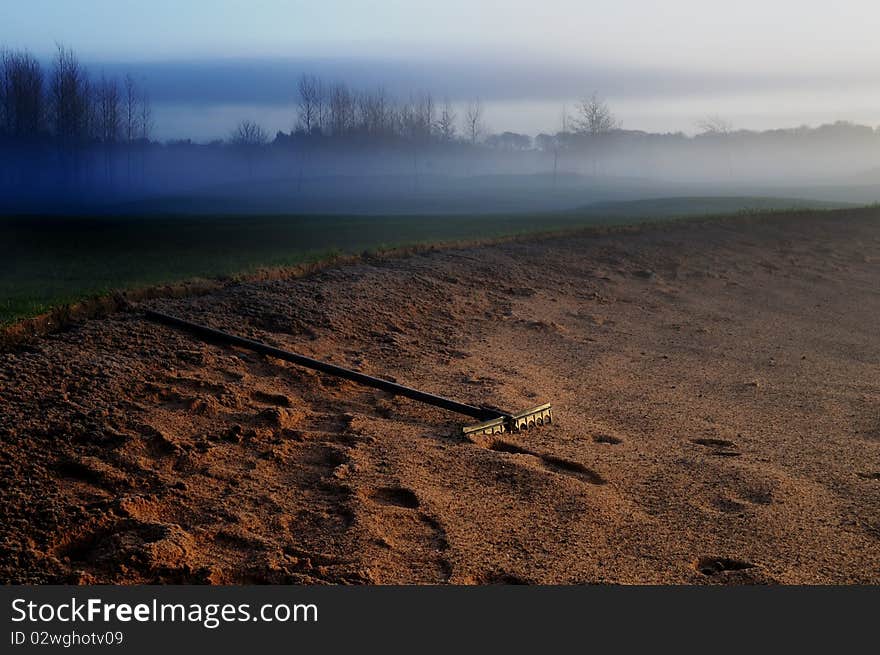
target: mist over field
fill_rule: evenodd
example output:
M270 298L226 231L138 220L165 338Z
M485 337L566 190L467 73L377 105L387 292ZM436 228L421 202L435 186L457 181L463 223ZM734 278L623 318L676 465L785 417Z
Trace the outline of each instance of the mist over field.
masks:
M7 213L214 213L218 212L423 213L522 211L571 208L608 201L681 196L770 196L842 202L873 202L880 199L880 83L867 61L869 42L855 37L823 59L813 51L788 52L772 28L733 11L723 24L692 14L690 2L671 3L664 18L642 5L638 19L610 6L590 17L587 45L576 30L581 10L563 2L539 18L552 31L536 35L519 12L503 17L477 6L468 25L437 17L437 25L417 48L412 38L420 17L411 10L376 8L393 22L376 26L357 6L347 8L365 22L358 29L367 42L350 38L351 25L316 10L309 14L327 28L327 40L319 42L299 23L289 24L297 39L284 39L260 12L241 18L244 31L266 37L245 39L231 27L239 9L226 7L228 20L210 19L191 8L193 30L168 24L160 51L141 41L143 29L131 29L132 43L122 45L103 25L98 3L84 5L95 21L83 54L64 44L53 47L35 13L17 12L0 67L0 211ZM750 48L731 51L726 31L748 24ZM855 14L843 12L825 27L828 36L845 24L853 35ZM632 34L623 49L601 34L600 26ZM667 20L667 35L645 31L644 22ZM230 47L219 52L206 34L220 35ZM145 26L158 18L130 6ZM766 13L783 20L788 14L773 7ZM292 5L281 13L299 16ZM797 29L813 25L805 17Z
M87 144L70 153L48 144L35 147L16 144L3 148L0 184L4 212L60 211L191 212L281 212L314 211L334 213L458 212L570 208L602 201L672 196L755 195L796 197L849 202L872 202L880 197L875 160L878 138L870 128L839 124L814 130L689 137L623 132L572 140L574 144L539 147L506 146L503 141L524 142L530 137L500 136L500 145L457 143L393 141L372 144L340 143L330 137L299 137L282 134L262 145L223 143L203 145L185 143Z
M570 208L602 201L690 195L787 196L831 201L868 202L878 199L880 131L844 120L823 125L761 130L741 129L725 117L707 114L695 122L693 131L655 132L625 126L611 102L594 92L560 105L555 124L540 132L492 129L492 103L482 100L479 86L458 85L454 100L420 87L404 88L405 75L393 64L387 71L394 84L381 84L381 72L372 69L350 83L269 63L186 66L153 64L153 84L119 66L93 71L71 49L60 46L46 64L26 50L4 50L0 80L0 210L7 212L291 212L356 213L513 211ZM272 131L249 114L261 114L257 107L217 110L218 103L248 99L272 105L276 123L284 119L291 127ZM163 122L188 122L223 136L207 140L163 138ZM481 89L498 102L505 99L498 79ZM567 77L548 78L535 95L555 90ZM163 102L187 100L185 89L197 89L185 104L159 110ZM681 78L685 86L700 82Z

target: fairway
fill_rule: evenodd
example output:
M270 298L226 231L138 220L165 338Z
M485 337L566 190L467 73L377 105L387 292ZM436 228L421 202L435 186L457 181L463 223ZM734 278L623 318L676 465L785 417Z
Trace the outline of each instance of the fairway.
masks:
M516 235L558 231L676 217L799 208L829 208L840 205L789 199L763 198L670 198L655 200L600 204L573 211L544 213L429 216L173 216L127 217L15 217L0 219L0 325L36 315L57 306L118 290L176 282L197 278L221 278L252 273L260 269L290 266L363 251L446 242L487 240Z

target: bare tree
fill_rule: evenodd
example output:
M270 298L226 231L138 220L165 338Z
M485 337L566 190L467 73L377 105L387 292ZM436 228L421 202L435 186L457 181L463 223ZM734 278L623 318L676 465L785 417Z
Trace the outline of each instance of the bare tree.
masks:
M230 138L230 142L234 145L239 146L248 147L265 145L269 139L268 135L262 127L255 122L248 120L243 120L237 125Z
M582 101L578 107L579 116L573 119L575 130L578 135L590 137L590 151L593 167L593 175L598 175L598 162L601 149L605 140L604 137L619 128L620 123L613 114L607 104L594 93L591 97Z
M11 92L11 77L12 75L11 54L5 47L0 50L0 136L11 134L11 124L13 123L14 111L12 108L14 101L14 97Z
M435 113L433 100L430 94L422 93L416 96L411 96L409 101L402 104L398 110L401 134L407 139L414 143L426 142L432 135Z
M298 109L298 127L307 135L311 135L318 125L319 101L319 81L315 76L303 74L298 83L299 100Z
M435 114L433 98L429 93L424 92L416 96L411 96L409 101L400 105L397 114L400 133L409 143L411 147L413 172L414 190L418 190L419 184L419 157L422 146L430 142L433 133Z
M405 139L411 139L414 137L415 127L414 109L412 101L400 103L396 108L395 115L395 131Z
M582 101L578 107L579 117L574 119L577 133L593 136L601 136L619 128L620 123L613 114L607 104L594 93L591 97Z
M126 143L126 162L127 182L130 187L132 183L132 151L134 142L138 136L139 132L139 114L138 107L139 101L137 89L135 82L131 75L127 74L124 79L122 107L123 117L123 136Z
M38 135L42 127L44 115L44 98L43 93L44 77L39 61L26 51L15 52L4 50L0 52L0 131L18 138L32 138Z
M260 148L268 142L269 136L261 126L255 122L248 120L243 120L237 126L230 136L230 143L241 150L247 159L248 165L249 176L253 178L254 159Z
M138 123L139 119L138 110L138 96L135 82L131 75L127 74L124 79L123 115L124 135L125 140L129 145L138 137Z
M456 136L456 128L455 124L457 116L453 108L448 99L444 99L444 104L437 122L437 130L442 141L447 143L453 141Z
M122 132L122 109L118 83L113 79L108 79L102 74L101 79L95 90L97 129L97 136L104 144L113 144L117 142Z
M92 136L94 123L94 107L92 101L92 91L86 70L82 67L73 51L58 44L53 62L49 86L49 102L50 122L56 141L62 153L62 170L68 184L74 189L80 188L80 174L88 175L88 159L83 157L80 148Z
M423 92L415 99L413 116L414 120L414 135L417 140L422 141L428 141L432 137L435 121L435 106L432 95L427 92Z
M371 138L381 138L389 136L393 131L394 115L393 106L384 89L380 87L375 91L358 94L358 111L359 129L367 136Z
M698 121L697 126L703 135L726 136L733 132L733 128L732 123L720 116L716 115L709 115Z
M91 90L86 71L82 67L73 51L59 44L54 59L49 94L52 123L55 134L62 142L68 145L84 140L88 135L90 120L90 102Z
M120 100L119 87L115 79L108 79L104 74L94 89L93 98L94 102L93 113L93 130L95 138L103 144L104 156L105 178L109 184L113 182L113 163L114 147L120 136L122 129L122 108Z
M140 132L139 137L145 144L149 143L152 136L153 123L152 118L152 111L150 99L148 94L145 89L139 96L139 112L138 127Z
M137 98L137 109L138 117L137 124L138 136L140 143L140 167L141 183L145 185L147 177L146 171L147 163L147 156L153 129L152 110L149 95L144 88Z
M355 98L344 83L337 83L331 90L329 96L329 129L334 136L341 137L345 136L353 130L355 125Z
M465 119L466 136L472 145L477 143L484 131L483 118L483 108L481 100L477 99L470 102L466 108Z
M330 113L329 98L330 94L327 85L318 77L317 84L317 93L316 98L317 102L316 125L316 133L321 134L328 130Z

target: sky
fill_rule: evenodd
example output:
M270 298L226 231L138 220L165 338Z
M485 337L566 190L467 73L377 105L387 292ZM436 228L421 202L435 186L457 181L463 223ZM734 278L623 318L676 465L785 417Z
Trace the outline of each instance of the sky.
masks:
M486 106L487 121L493 128L532 132L557 129L562 108L595 91L606 98L628 129L693 132L701 116L721 114L736 126L757 129L845 119L880 125L880 2L864 0L817 1L811 0L579 0L506 1L336 0L187 0L1 0L0 43L48 57L56 41L73 47L93 71L131 70L149 87L157 107L157 130L167 136L222 137L223 123L246 111L273 129L290 129L294 83L299 72L312 71L359 86L384 85L392 91L427 90L458 103L479 95ZM201 120L183 114L194 106L204 109Z

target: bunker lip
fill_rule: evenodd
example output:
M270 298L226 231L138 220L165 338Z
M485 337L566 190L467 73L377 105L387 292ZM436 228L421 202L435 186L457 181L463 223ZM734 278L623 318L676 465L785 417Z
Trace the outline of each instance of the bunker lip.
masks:
M828 212L843 215L856 215L872 211L871 207L861 208L803 210L791 209L774 209L707 215L689 215L662 217L647 221L635 215L628 220L624 217L617 217L614 224L594 225L546 230L537 230L483 239L454 239L371 250L360 254L346 253L290 266L261 268L255 272L235 274L223 277L193 278L166 283L116 289L110 292L59 305L42 314L0 325L0 352L17 348L86 320L104 318L125 309L131 304L155 299L187 297L211 293L229 284L292 279L313 274L327 268L356 264L377 259L392 259L442 250L497 245L514 242L526 242L563 236L626 234L645 229L653 230L671 228L680 223L692 223L774 219L803 213Z
M431 251L416 257L363 259L296 278L243 281L196 295L144 300L139 305L442 396L464 399L478 407L517 408L554 400L551 428L469 436L453 429L447 412L234 347L218 348L146 321L134 310L82 322L0 355L0 581L20 583L579 584L805 584L878 583L877 515L880 471L876 320L880 310L880 209L691 222Z

